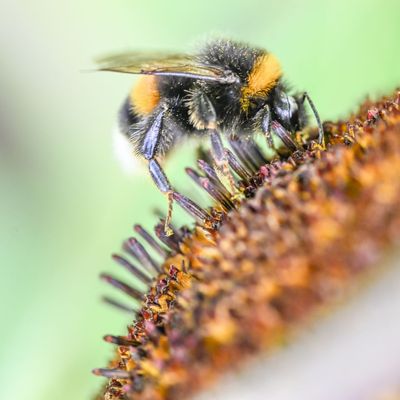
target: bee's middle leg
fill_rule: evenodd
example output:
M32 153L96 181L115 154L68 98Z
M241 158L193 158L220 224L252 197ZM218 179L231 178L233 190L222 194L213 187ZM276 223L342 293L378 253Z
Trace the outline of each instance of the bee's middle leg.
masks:
M222 172L223 176L228 180L229 188L231 190L232 194L236 194L237 191L234 179L231 172L229 168L228 158L225 150L223 144L221 136L216 129L211 129L210 133L211 151L214 162L217 168Z
M203 87L199 86L192 91L189 103L189 111L192 124L198 130L206 132L210 136L211 146L211 153L215 166L221 177L224 184L227 182L232 193L236 193L237 190L235 184L234 179L229 169L229 165L228 160L218 128L218 124L216 111L213 102L205 92Z

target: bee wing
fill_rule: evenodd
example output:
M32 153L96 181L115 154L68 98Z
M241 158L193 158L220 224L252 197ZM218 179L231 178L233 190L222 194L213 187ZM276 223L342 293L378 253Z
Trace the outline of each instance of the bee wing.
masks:
M97 60L100 71L110 71L134 74L155 75L178 76L195 79L204 80L210 80L225 83L233 83L239 79L230 71L226 70L219 66L207 65L203 64L193 56L180 54L152 53L135 52L114 55Z

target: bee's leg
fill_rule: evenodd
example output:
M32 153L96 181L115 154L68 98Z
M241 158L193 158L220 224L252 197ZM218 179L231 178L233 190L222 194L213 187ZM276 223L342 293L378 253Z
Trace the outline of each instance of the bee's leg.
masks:
M301 102L304 103L306 99L307 100L314 115L317 122L318 130L318 142L321 146L325 147L324 137L324 133L321 121L319 115L315 106L313 102L307 92L303 92Z
M229 168L228 158L225 150L223 144L221 137L219 133L216 129L210 130L211 153L217 169L221 171L224 178L226 178L228 182L230 191L233 195L237 194L237 190L233 176Z
M164 229L167 236L171 236L173 233L172 229L170 228L170 224L172 216L173 206L173 190L162 168L159 164L156 159L153 158L149 160L149 171L152 178L159 190L165 194L166 194L168 202L168 210Z
M268 104L266 104L261 111L260 120L261 129L266 138L268 146L272 149L274 149L274 146L272 138L271 129L271 115L270 108Z
M299 149L298 145L295 142L292 138L290 133L278 122L276 120L272 120L270 108L267 103L259 112L256 117L258 122L257 123L260 127L263 133L266 137L268 146L275 150L272 137L272 132L276 134L281 140L291 151L295 151Z
M212 156L217 169L222 175L222 181L227 180L230 190L234 195L237 191L234 180L229 168L228 160L218 128L216 112L213 104L207 95L201 88L196 88L198 89L192 92L192 97L189 108L190 108L191 118L194 125L197 129L207 130L210 134L211 150Z
M157 146L160 140L163 127L163 124L165 109L163 109L157 114L156 114L145 136L140 149L141 154L148 160L149 171L152 178L159 190L167 196L168 202L168 211L165 223L165 233L170 236L172 232L170 225L172 214L173 197L172 199L173 190L161 166L155 158Z
M298 145L292 138L291 133L286 130L280 123L274 120L271 123L271 128L274 133L278 136L287 148L293 152L301 149Z

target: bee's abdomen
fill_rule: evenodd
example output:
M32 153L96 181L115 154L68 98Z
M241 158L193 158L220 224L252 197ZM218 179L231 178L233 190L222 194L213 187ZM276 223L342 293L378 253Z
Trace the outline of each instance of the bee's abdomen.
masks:
M134 124L138 122L139 118L132 106L129 95L121 107L118 118L118 123L120 132L124 135L129 138L130 137L129 128Z

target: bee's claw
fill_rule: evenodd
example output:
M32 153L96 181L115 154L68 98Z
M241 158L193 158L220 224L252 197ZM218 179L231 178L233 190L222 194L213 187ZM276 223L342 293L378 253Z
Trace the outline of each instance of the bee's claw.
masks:
M173 235L173 231L170 226L171 218L172 220L173 204L173 192L174 191L170 190L166 193L168 204L168 209L167 216L165 220L164 229L166 236L171 236Z

